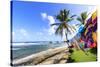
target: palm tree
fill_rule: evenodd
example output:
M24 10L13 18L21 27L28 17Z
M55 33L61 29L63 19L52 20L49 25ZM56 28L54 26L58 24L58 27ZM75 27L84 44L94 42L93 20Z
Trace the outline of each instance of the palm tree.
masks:
M83 29L80 31L81 35L82 35L86 28L86 23L85 22L89 14L86 12L82 12L80 16L76 18L78 19L77 20L82 24L76 24L79 26L84 25Z
M85 26L79 29L79 35L80 33L83 38L83 32L85 31L86 27L86 22L85 22L89 14L87 12L83 12L80 14L81 15L77 17L77 19L80 23L81 24L77 24L75 25L80 27L81 25Z
M86 29L86 23L85 22L89 14L86 12L82 12L80 16L78 17L77 18L78 21L82 23L80 24L76 24L79 26L84 25L83 29L81 30L79 34L81 34L81 38L85 38L84 33L84 32ZM80 49L84 52L85 52L86 56L87 54L83 48Z
M77 18L78 21L82 23L80 24L76 24L80 26L81 25L85 25L86 18L87 18L89 14L86 12L82 12L80 16L78 17Z
M74 18L76 15L69 16L70 12L69 10L63 9L65 10L60 10L60 12L57 16L56 14L56 19L60 22L58 23L51 24L51 26L55 26L54 25L58 26L55 32L56 35L60 35L61 37L65 34L62 33L65 33L66 37L66 41L68 41L67 35L69 31L69 33L75 32L73 31L75 30L74 26L72 26L67 22L71 22Z

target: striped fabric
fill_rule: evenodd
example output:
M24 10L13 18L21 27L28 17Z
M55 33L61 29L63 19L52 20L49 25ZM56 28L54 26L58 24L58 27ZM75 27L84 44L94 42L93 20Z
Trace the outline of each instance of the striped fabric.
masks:
M82 38L85 38L84 41L89 47L90 45L90 48L92 48L96 47L97 43L97 12L96 10L86 22L85 30L83 36L82 34Z
M92 21L94 21L97 17L97 11L95 11L92 15Z

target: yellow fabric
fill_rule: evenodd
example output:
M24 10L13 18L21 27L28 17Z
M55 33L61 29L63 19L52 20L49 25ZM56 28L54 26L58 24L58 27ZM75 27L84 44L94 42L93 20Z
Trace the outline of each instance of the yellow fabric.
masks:
M92 15L92 22L97 16L97 11L95 11Z
M84 34L86 37L86 35L89 30L88 29L94 25L90 24L89 25L86 29Z
M92 32L92 37L95 43L96 41L97 43L97 32Z
M85 32L84 36L85 34L85 37L88 31L88 29L86 29Z

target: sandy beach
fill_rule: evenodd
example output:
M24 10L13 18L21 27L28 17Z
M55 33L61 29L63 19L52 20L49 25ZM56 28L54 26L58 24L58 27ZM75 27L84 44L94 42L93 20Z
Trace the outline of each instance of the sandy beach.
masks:
M23 58L12 61L12 63L14 66L21 65L34 65L47 64L51 64L62 63L66 63L68 56L68 50L66 46L61 46L63 47L52 48L54 49L49 49L45 51L44 51L34 54L31 55Z

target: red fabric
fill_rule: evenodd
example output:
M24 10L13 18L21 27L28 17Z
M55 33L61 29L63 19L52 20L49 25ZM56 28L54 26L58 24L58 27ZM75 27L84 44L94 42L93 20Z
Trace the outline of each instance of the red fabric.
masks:
M80 41L80 42L84 42L81 38Z
M93 47L96 47L97 46L96 43L93 43Z
M92 43L91 45L90 43L90 48L93 48L97 46L96 43Z
M90 48L93 48L93 46L94 45L90 44Z

